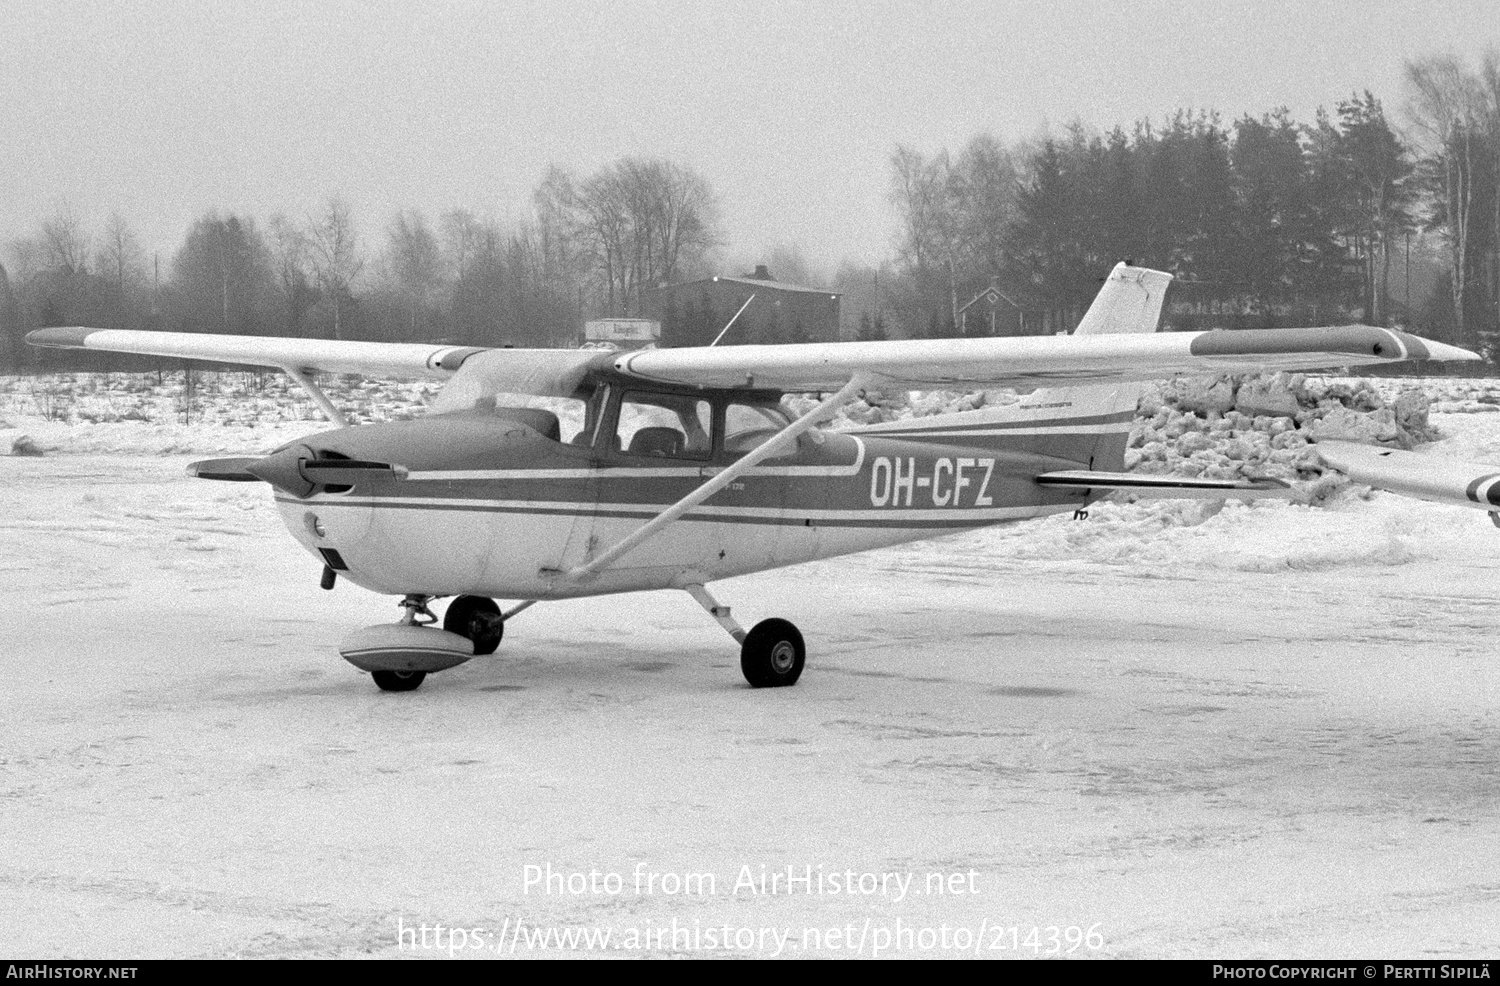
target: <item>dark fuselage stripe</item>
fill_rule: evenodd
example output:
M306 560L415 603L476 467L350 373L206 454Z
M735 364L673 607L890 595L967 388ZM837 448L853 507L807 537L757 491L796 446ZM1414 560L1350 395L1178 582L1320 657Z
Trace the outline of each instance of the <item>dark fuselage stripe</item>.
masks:
M685 522L740 524L780 527L838 527L901 530L970 529L1023 520L1034 516L1028 508L1004 508L1012 515L945 517L942 508L932 508L930 517L883 518L878 510L865 512L849 511L849 516L837 518L799 516L794 513L778 516L752 516L728 514L688 514L678 519ZM617 519L650 520L661 512L658 507L632 511L582 508L511 507L498 505L441 503L424 504L409 501L387 504L329 501L305 501L277 498L278 502L319 508L334 507L360 507L383 510L414 510ZM1075 504L1070 503L1037 509L1063 510L1072 508Z

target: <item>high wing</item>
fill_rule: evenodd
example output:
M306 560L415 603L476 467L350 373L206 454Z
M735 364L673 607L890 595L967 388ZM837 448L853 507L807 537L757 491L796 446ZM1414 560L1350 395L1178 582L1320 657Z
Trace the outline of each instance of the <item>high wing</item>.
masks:
M567 397L589 371L609 368L643 380L701 386L770 388L796 392L837 391L857 378L864 386L922 389L1103 383L1150 380L1173 376L1361 366L1409 360L1474 360L1478 354L1395 330L1363 325L1316 328L1156 333L1171 275L1123 264L1116 266L1076 332L1065 336L988 338L655 349L618 354L562 349L505 349L75 328L42 329L27 335L33 345L110 351L280 367L321 398L306 376L313 371L451 379L454 400L504 392Z
M41 347L83 349L295 369L307 372L353 373L411 379L422 378L448 379L457 370L466 357L482 350L477 348L418 344L400 344L289 338L65 327L36 330L27 335L28 343Z
M590 369L609 364L610 353L549 349L519 350L411 343L388 343L67 327L38 329L27 335L27 342L35 346L116 352L281 368L307 391L329 419L342 426L348 422L311 378L314 373L348 373L395 378L452 380L463 369L469 370L456 387L445 387L451 406L470 405L475 398L499 392L569 397Z
M1370 365L1405 360L1473 360L1478 354L1394 330L1362 325L1335 327L1149 334L1118 334L930 340L647 350L617 356L615 367L623 373L655 381L716 386L757 386L792 391L834 390L856 373L865 373L874 383L905 389L959 389L976 387L1103 383L1159 379L1179 374L1203 375Z

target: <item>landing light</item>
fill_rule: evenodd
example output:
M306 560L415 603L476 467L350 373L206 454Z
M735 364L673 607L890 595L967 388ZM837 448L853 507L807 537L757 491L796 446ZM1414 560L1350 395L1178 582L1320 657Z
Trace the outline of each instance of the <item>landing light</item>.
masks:
M322 539L326 537L326 530L321 521L315 513L308 511L304 516L304 522L308 530L317 538Z

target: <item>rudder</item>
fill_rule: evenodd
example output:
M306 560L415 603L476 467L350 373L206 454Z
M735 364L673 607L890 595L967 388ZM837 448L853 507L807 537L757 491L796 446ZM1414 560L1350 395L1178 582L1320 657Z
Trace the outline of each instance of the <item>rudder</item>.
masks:
M1114 268L1072 335L1153 333L1159 330L1171 275L1164 272L1119 263ZM1146 383L1132 382L1116 384L1096 384L1038 389L1022 403L1033 405L1066 406L1072 416L1106 417L1120 421L1118 429L1099 434L1089 454L1089 468L1108 471L1121 470L1133 415Z

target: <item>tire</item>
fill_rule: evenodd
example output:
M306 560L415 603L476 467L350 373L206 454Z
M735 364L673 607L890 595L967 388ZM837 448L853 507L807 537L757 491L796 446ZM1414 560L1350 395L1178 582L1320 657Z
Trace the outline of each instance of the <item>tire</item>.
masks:
M797 682L805 664L805 646L801 634L793 624L786 620L773 618L762 621L750 630L742 644L741 667L746 681L754 688L791 686Z
M425 671L406 671L378 670L371 672L375 682L382 691L395 692L413 691L421 685L427 675Z
M460 595L448 607L443 619L443 629L471 640L474 644L475 656L494 654L503 638L504 625L498 605L490 598L470 595Z

